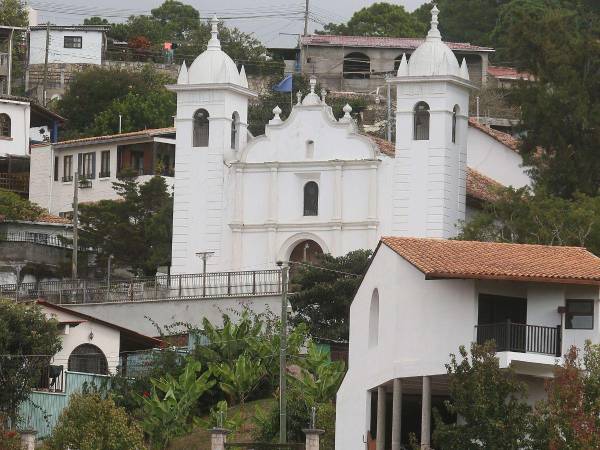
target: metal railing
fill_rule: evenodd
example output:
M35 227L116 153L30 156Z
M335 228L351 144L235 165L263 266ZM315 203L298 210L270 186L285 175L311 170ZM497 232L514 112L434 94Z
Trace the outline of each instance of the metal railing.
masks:
M305 444L301 443L288 443L284 444L278 443L237 443L233 442L231 443L225 443L225 449L231 449L242 450L242 449L253 450L302 450L306 448Z
M26 232L0 232L0 242L12 242L29 243L67 249L71 249L74 247L68 238L58 235L52 235L44 233ZM79 251L93 251L93 249L83 246L79 246Z
M64 369L62 365L48 365L41 368L40 378L37 383L33 388L36 391L59 392L64 392Z
M56 304L107 303L161 300L177 300L228 297L245 297L281 294L281 272L277 270L263 270L261 271L221 272L201 274L162 275L154 277L134 278L126 280L111 280L110 284L103 280L68 280L0 285L0 297L18 300L33 300L41 298Z
M537 353L557 356L560 357L562 352L561 343L561 326L552 327L526 324L514 323L509 320L501 323L476 325L477 343L482 344L491 340L495 341L497 351L507 351L529 353Z

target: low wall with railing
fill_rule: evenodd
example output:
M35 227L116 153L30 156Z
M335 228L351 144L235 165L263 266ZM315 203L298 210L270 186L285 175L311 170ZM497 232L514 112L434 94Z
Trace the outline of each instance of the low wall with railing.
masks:
M62 304L117 303L162 300L179 300L230 297L248 297L281 294L281 272L277 270L264 270L262 271L222 272L201 274L161 275L153 277L109 281L95 280L72 280L0 285L0 296L17 300L33 300L41 298L53 303Z
M528 353L536 353L556 356L560 357L562 353L562 345L561 326L552 327L526 324L514 323L510 321L488 324L481 324L476 326L477 342L479 345L492 340L495 342L497 351L506 351Z
M63 410L68 404L70 396L75 393L81 392L85 383L89 386L93 385L100 387L104 381L108 379L108 376L65 371L63 375L64 379L63 384L64 387L62 392L39 391L33 391L28 400L22 403L19 408L20 424L20 429L32 429L38 432L37 437L42 439L50 435L56 425L58 418Z

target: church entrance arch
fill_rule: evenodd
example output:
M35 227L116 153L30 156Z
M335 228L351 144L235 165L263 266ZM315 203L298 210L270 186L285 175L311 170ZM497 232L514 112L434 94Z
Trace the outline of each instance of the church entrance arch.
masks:
M316 263L320 257L324 253L323 250L319 244L313 240L308 239L300 242L294 247L290 255L289 260L293 262L303 262L311 264Z

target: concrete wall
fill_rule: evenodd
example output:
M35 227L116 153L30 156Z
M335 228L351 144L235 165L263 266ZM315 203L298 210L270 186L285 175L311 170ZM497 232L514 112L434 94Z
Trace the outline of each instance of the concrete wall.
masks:
M250 297L186 300L153 301L120 303L63 305L73 310L105 320L149 336L156 336L160 334L151 321L155 322L161 327L178 322L189 323L195 326L201 326L203 318L207 318L212 323L218 325L222 324L222 313L231 314L236 311L241 312L245 307L258 314L271 311L278 317L281 310L281 296L264 296L262 297Z
M95 64L99 65L102 61L103 41L103 33L99 31L86 31L62 30L50 29L50 37L48 57L48 63L72 63ZM30 35L30 48L29 64L44 64L45 59L46 37L46 30L41 29L39 30L31 30ZM64 36L77 36L82 38L82 48L64 48Z
M30 107L29 103L0 99L0 114L7 114L11 122L11 128L10 137L0 136L0 155L2 156L7 154L24 156L29 154L29 140L30 118Z

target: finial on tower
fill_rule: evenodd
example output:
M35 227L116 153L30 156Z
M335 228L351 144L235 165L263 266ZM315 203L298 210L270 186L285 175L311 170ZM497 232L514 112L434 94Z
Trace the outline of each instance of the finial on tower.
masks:
M346 104L343 108L344 115L340 120L340 122L348 123L352 122L352 118L350 114L352 112L352 108L347 102Z
M208 49L221 49L220 40L219 42L218 33L218 28L219 20L215 14L211 20L210 22L211 24L211 38L208 43Z
M315 77L311 77L310 80L310 84L311 94L315 94L315 90L317 82L316 78Z
M322 103L325 104L326 104L326 100L327 90L324 88L322 88L321 91L321 95Z
M428 33L427 38L436 39L441 39L441 35L438 28L439 21L438 18L439 12L440 12L435 3L431 11L432 20L431 18L431 27Z
M273 119L268 123L272 124L277 123L281 123L282 121L280 115L282 112L281 108L277 105L272 111L274 115Z
M302 101L302 93L301 91L297 91L296 98L297 96L297 105L301 105Z

